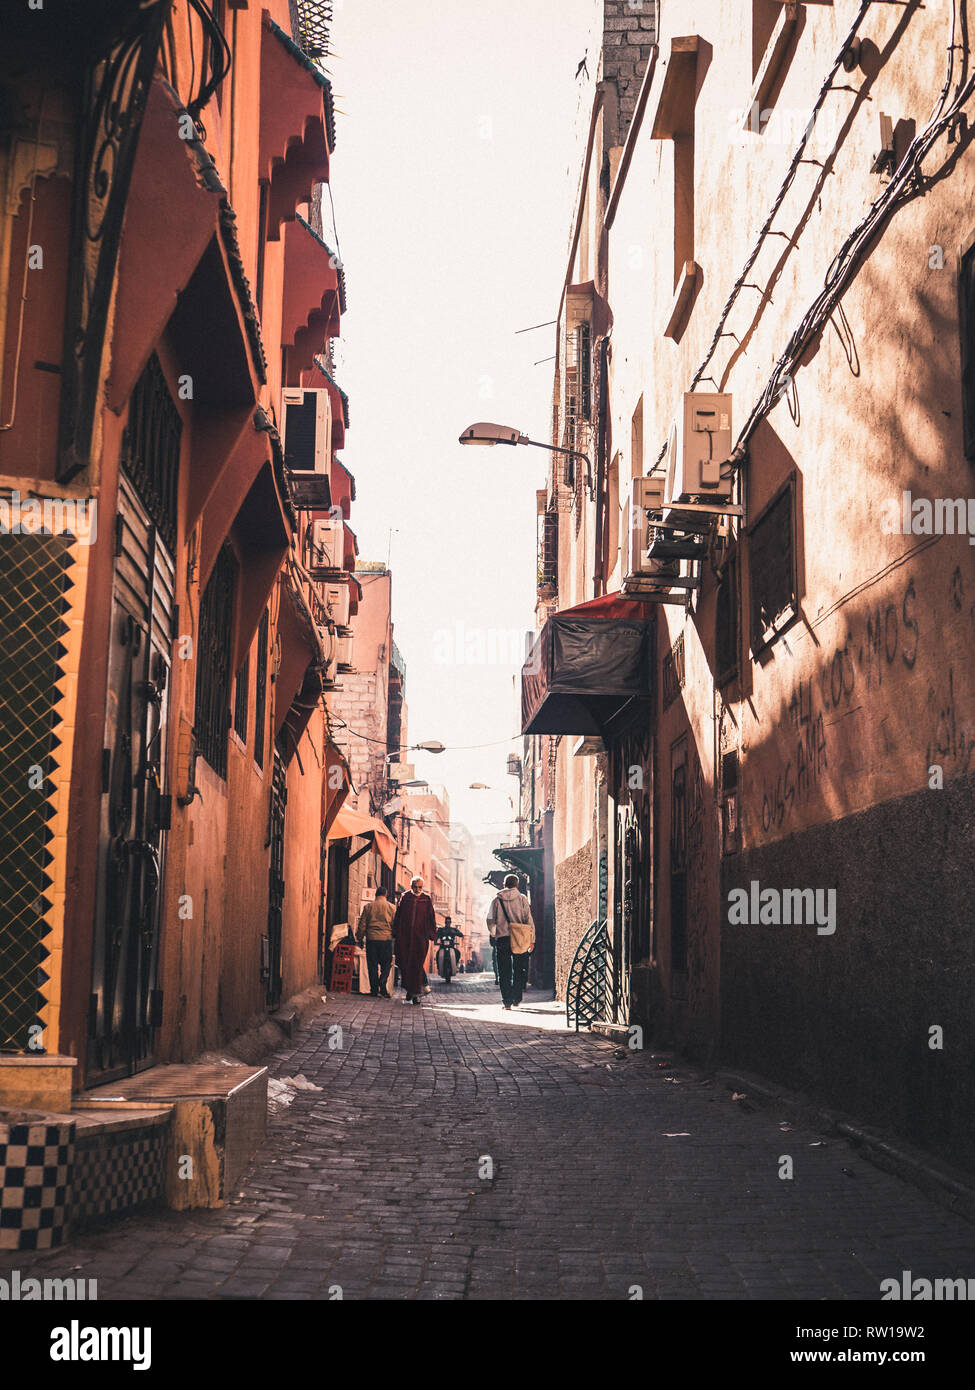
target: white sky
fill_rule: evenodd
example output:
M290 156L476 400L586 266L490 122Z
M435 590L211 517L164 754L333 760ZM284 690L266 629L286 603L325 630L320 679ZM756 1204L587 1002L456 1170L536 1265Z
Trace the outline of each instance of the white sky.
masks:
M396 641L406 660L410 742L437 739L450 746L498 743L479 750L411 755L418 776L448 787L453 819L504 836L516 782L505 773L506 738L521 727L514 676L521 663L521 634L534 626L536 489L544 485L548 454L528 448L465 449L456 442L461 430L478 419L509 423L544 441L549 437L553 363L532 364L554 352L554 327L515 336L517 330L555 318L562 283L576 178L577 64L586 51L593 0L417 0L407 3L336 0L330 68L339 113L331 182L349 299L336 354L340 382L350 395L350 428L342 458L357 478L352 520L362 559L386 560L392 526L393 616ZM468 791L473 781L488 783L492 791Z

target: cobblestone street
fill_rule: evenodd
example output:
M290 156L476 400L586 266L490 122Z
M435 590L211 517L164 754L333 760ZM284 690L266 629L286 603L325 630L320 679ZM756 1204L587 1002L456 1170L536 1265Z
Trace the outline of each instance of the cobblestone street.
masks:
M322 1090L302 1090L270 1120L269 1135L231 1204L218 1211L148 1214L77 1238L69 1247L46 1256L6 1256L2 1267L98 1279L98 1299L286 1299L355 1298L634 1298L695 1299L876 1299L885 1276L968 1277L975 1273L975 1229L900 1181L861 1161L847 1144L798 1129L783 1130L773 1110L745 1110L700 1073L647 1052L622 1056L605 1038L565 1032L563 1010L529 992L521 1011L503 1013L497 992L484 976L438 987L420 1008L350 995L330 998L327 1010L271 1066L275 1077L302 1075ZM777 1176L784 1153L794 1160L794 1180ZM494 1177L480 1177L489 1157Z

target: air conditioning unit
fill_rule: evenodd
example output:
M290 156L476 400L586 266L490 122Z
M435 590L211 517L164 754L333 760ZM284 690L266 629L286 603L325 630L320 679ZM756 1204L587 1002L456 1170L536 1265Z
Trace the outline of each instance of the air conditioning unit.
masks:
M649 521L646 513L658 511L664 506L665 476L661 473L633 478L631 486L631 495L628 503L626 521L626 548L624 558L624 574L632 576L649 576L669 571L658 561L651 560L647 553Z
M329 473L331 464L331 409L329 393L326 389L289 387L282 390L281 432L285 466L293 471Z
M323 584L320 591L330 619L340 628L347 628L350 622L351 592L349 582L335 581Z
M353 664L353 656L354 634L352 629L341 625L337 630L337 662L339 670L351 671Z
M342 520L312 520L308 532L309 562L310 568L342 569L344 557L344 524ZM349 601L349 589L346 583L346 605Z
M729 393L707 393L689 392L684 395L682 407L672 424L668 441L665 501L668 507L700 497L706 500L725 500L731 498L732 478L722 476L722 467L730 457L733 449L731 424L732 398Z
M327 655L326 662L323 672L323 680L326 685L333 685L336 679L338 666L338 642L335 630L328 626L317 624L318 634L323 648Z

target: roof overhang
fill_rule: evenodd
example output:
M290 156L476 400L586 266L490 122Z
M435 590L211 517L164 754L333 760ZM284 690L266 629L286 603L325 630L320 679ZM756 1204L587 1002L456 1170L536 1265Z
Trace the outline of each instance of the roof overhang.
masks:
M221 408L243 408L254 403L267 373L258 319L243 269L231 210L213 164L201 141L178 139L179 120L186 113L176 92L160 77L152 84L143 121L121 240L107 403L116 412L122 411L147 361L168 326L181 371L193 379L193 402Z
M308 368L302 370L299 377L300 385L307 388L319 388L324 387L329 391L332 411L332 450L342 449L345 442L345 433L349 426L349 401L347 395L333 378L317 354Z
M335 141L334 112L330 82L264 10L261 52L261 100L259 176L270 184L268 240L279 240L281 222L293 220L298 203L309 202L314 184L329 181L329 156Z
M299 368L310 370L325 338L338 336L340 328L339 270L333 265L330 251L304 219L299 216L284 228L284 274L281 339L282 346L296 349Z
M338 459L333 457L330 470L330 478L332 505L341 507L343 518L347 521L351 515L351 505L355 500L356 494L354 477L348 469Z

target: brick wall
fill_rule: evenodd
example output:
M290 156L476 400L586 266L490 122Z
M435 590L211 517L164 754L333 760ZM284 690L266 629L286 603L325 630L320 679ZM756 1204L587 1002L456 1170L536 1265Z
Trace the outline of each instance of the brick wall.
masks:
M604 0L604 23L602 64L603 78L616 81L619 98L619 144L623 143L634 113L637 99L652 47L656 40L657 25L656 20L657 0Z
M593 859L593 845L591 839L575 853L555 867L555 982L556 996L564 998L570 967L579 943L592 921L592 903L594 868Z

